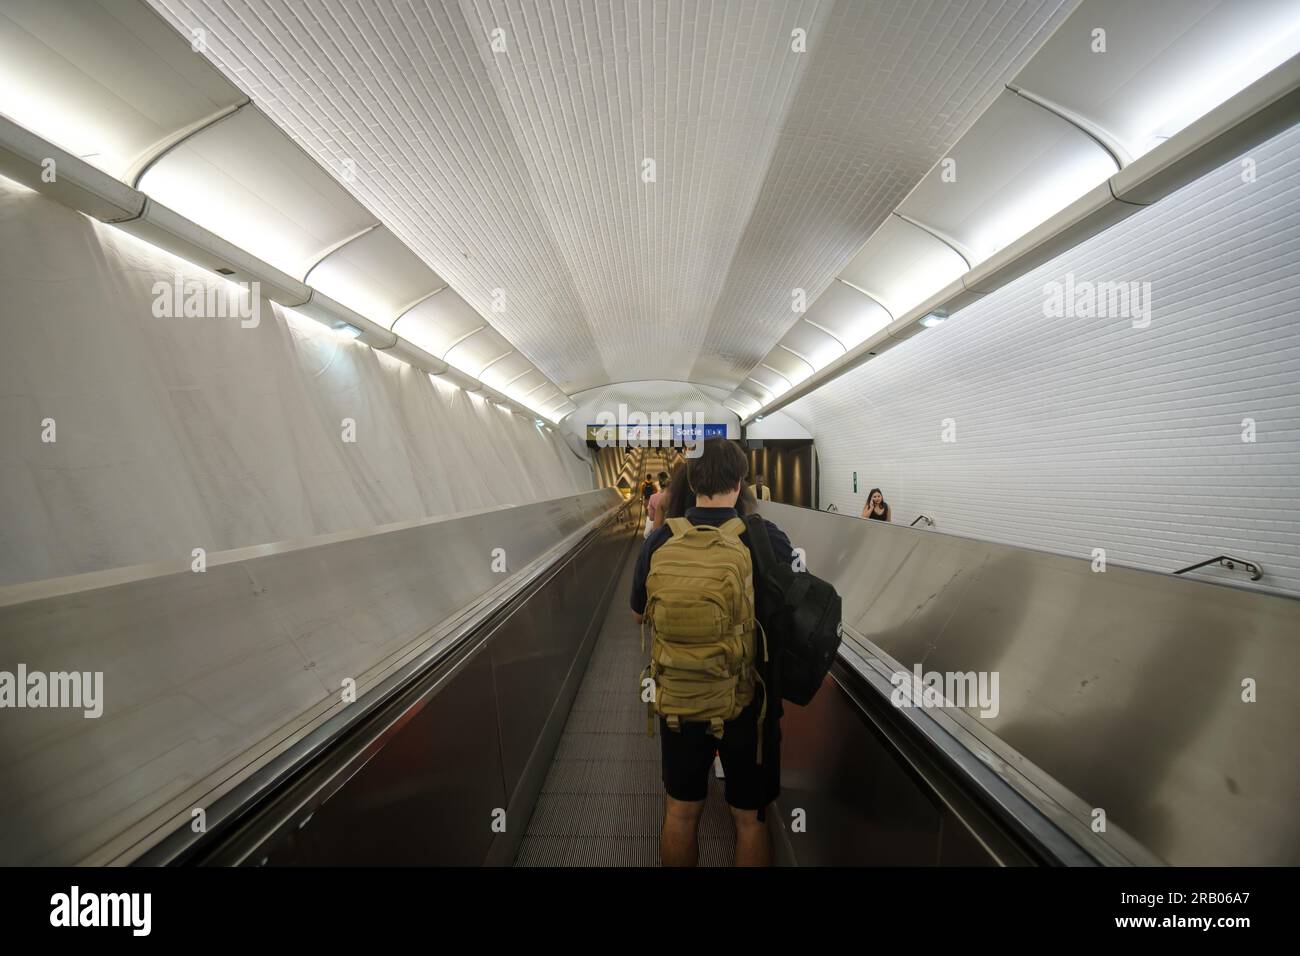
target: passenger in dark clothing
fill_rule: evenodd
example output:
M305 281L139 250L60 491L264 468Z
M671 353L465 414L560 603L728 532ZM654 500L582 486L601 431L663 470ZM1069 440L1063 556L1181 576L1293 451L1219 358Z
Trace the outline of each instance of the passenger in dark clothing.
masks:
M736 865L767 865L770 861L770 844L762 813L779 790L780 695L767 704L767 721L758 721L762 699L759 695L736 719L727 721L720 740L707 734L707 723L686 720L679 731L672 731L661 719L662 771L666 794L666 810L660 845L664 865L694 865L698 855L697 832L707 793L709 768L717 751L726 774L726 797L737 829ZM720 438L706 442L703 454L680 468L669 485L668 517L684 517L695 525L720 526L738 514L737 505L742 497L747 461L739 446ZM634 572L630 605L639 624L648 606L647 581L653 555L673 535L668 523L654 530L642 547ZM787 535L770 521L764 521L776 561L793 562L793 550ZM758 763L755 746L760 732L763 738L764 762ZM751 494L742 506L750 513L756 505ZM754 556L748 530L740 538ZM771 673L767 665L759 665L765 681Z
M685 516L687 509L695 506L695 497L687 479L687 464L684 460L676 466L669 484L669 496L666 503L665 514L667 518Z

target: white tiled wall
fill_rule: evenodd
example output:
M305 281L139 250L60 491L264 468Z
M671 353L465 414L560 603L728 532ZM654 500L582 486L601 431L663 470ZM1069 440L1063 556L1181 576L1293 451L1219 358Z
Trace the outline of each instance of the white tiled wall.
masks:
M1111 563L1169 571L1224 552L1260 562L1266 573L1259 586L1300 595L1300 132L1299 126L1251 152L1256 180L1244 182L1242 162L1232 163L801 400L786 410L813 430L820 459L821 506L858 514L870 487L882 486L897 522L910 523L921 512L937 520L935 530L1087 557L1100 546ZM1149 328L1135 328L1132 318L1044 318L1045 285L1068 274L1080 280L1151 282L1152 308ZM1211 569L1206 578L1249 583L1244 575ZM1243 442L1245 419L1255 420L1256 441ZM945 419L955 425L956 442L941 441Z

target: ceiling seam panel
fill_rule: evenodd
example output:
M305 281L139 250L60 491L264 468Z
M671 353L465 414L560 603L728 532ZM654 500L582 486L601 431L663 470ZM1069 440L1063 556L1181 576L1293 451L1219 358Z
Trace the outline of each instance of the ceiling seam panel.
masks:
M337 48L340 56L347 57L347 52L341 48ZM377 205L373 201L370 205ZM391 222L391 216L390 219Z
M720 6L710 7L710 19L676 21L669 17L669 34L676 42L668 48L662 25L655 27L653 56L662 56L665 49L685 51L687 36L696 35L703 40L703 67L697 61L689 70L685 66L690 60L682 53L682 68L671 73L689 78L698 67L704 69L704 89L712 98L706 101L698 83L684 82L667 87L674 96L672 108L679 111L685 102L689 113L705 110L707 115L724 115L734 111L737 101L749 99L756 80L752 76L744 78L745 85L724 85L712 81L717 69L709 63L714 45L713 34L722 33L736 43L743 30L730 25L730 21L720 20L728 11ZM662 234L659 227L666 207L668 221L677 223L696 203L695 192L704 184L705 193L713 183L698 176L682 177L682 186L666 198L645 188L636 196L635 213L638 218L629 228L619 229L621 241L633 234L640 238L642 246L652 250L663 250L675 261L686 261L686 234L681 231L671 236ZM728 147L715 136L690 134L690 128L682 123L669 124L670 141L656 139L662 130L640 121L629 124L636 141L651 144L647 149L634 146L621 165L625 182L633 178L635 159L644 152L659 153L660 162L678 164L684 171L692 168L710 171L714 178L735 174L721 164L708 164L705 159ZM655 354L655 340L642 337L647 331L661 335L654 318L658 313L680 314L686 303L684 297L691 286L690 281L674 283L665 292L648 287L640 297L629 294L629 269L614 269L612 286L614 298L624 294L623 301L635 307L630 313L634 319L629 334L619 336L612 344L615 353L623 353L629 345L635 350ZM648 93L644 84L636 85L645 75L645 55L625 58L635 78L631 91L620 90L611 100L621 113L634 108L638 118L670 112L659 84ZM519 92L525 89L526 83L514 80L503 70L507 92L502 94L503 100L520 100L514 123L517 138L521 128L527 124L538 125L544 109L552 109L551 101L563 98L552 83L539 83L544 92L528 98ZM579 163L547 163L539 159L533 161L533 172L550 168L569 171L584 163L587 169L592 168L588 157L596 151L587 149L581 131L603 127L589 121L578 126ZM586 69L578 71L578 94L573 97L575 110L587 111L590 101L588 77L594 77L597 56L579 58ZM571 246L584 256L583 262L590 262L593 255L592 246L599 237L599 229L586 230ZM536 148L520 147L528 155L539 156L540 150L552 148L554 131L563 129L562 121L546 124L546 137L536 137ZM564 177L553 175L549 181L538 174L540 192L555 204L557 190L564 188ZM596 270L573 268L574 281L585 298L600 293L593 283L576 274L585 271L596 275ZM589 193L573 194L571 206L592 217ZM603 56L604 61L614 60L619 67L609 72L616 80L627 72L621 65L624 58L616 48L612 56ZM648 110L635 108L648 94L658 106ZM607 176L598 174L591 177L601 189L610 189ZM570 47L585 35L586 31L570 28ZM657 309L643 301L656 296L663 300ZM730 51L716 58L720 62L732 61L736 57ZM645 31L644 20L632 26L632 33ZM596 113L602 121L615 113L612 105L604 114ZM770 22L777 23L770 6L764 6ZM599 205L619 210L623 204L610 202ZM675 170L661 166L661 170L676 179ZM511 33L524 29L517 20ZM775 82L788 82L790 76L780 76ZM735 144L740 138L733 134L727 142ZM587 307L588 312L601 311L598 305ZM536 46L538 37L534 34L527 39ZM714 268L706 271L719 274L726 270ZM712 127L706 123L702 133L708 134ZM686 163L678 163L679 157L687 157ZM655 9L673 11L674 6ZM598 21L596 30L605 29ZM733 220L737 214L729 208ZM666 298L670 291L676 297Z
M512 97L506 71L502 67L499 54L492 54L494 62L486 61L490 51L481 53L503 113L507 119L516 147L527 163L532 183L532 196L539 218L547 223L552 240L557 249L564 247L562 237L557 235L554 222L546 218L544 198L549 188L554 189L554 184L541 181L541 172L549 168L535 147L522 132L525 122L516 103L523 102L528 127L536 129L545 125L537 121L545 114L554 112L547 89L547 107L543 110L541 97L532 96L532 110L518 85L513 85L519 92ZM478 17L482 31L488 33L498 24L509 23L505 41L522 49L524 42L535 44L539 41L538 31L530 30L514 18L515 14L522 16L523 7L516 6L503 17L494 15L490 23ZM561 256L560 260L576 292L581 297L581 288L585 281L584 272L592 272L592 268L576 269ZM584 310L580 319L588 325L593 345L598 343L588 315ZM560 174L570 180L573 174L573 165L560 166ZM478 11L472 0L462 0L468 18L471 10ZM577 188L570 188L570 193L580 197L579 201L590 206ZM607 379L610 375L602 365L602 371ZM546 127L547 135L551 135L553 127Z
M535 361L533 361L528 351L523 350L525 349L520 349L521 353L528 357L535 365L539 364ZM499 214L503 220L507 219L511 221L515 221L518 217L512 217ZM490 315L485 314L485 317L490 324L492 321ZM506 335L506 337L512 341L514 341L512 336ZM499 332L503 331L494 324L494 328L497 328L498 333ZM478 49L482 50L482 45L478 44ZM493 151L490 150L486 153L491 154ZM493 286L493 288L498 288L502 286ZM509 295L507 298L507 303L508 301ZM502 334L505 335L504 331ZM469 53L466 54L469 55Z
M540 181L541 171L546 168L531 145L521 133L522 121L515 104L506 87L506 79L500 63L500 54L492 52L491 46L479 45L479 53L485 70L491 81L502 115L506 117L515 147L528 169L532 188L529 194L538 217L546 226L553 246L560 251L563 247L562 237L556 234L553 221L546 216L542 198L545 187ZM501 23L507 23L511 26L506 35L507 42L522 45L523 38L532 36L532 32L517 23L513 16L524 8L518 6L505 12L505 17L493 16L491 23L485 22L474 0L462 0L462 8L468 21L475 12L482 34L487 35ZM580 271L575 271L561 254L559 259L572 286L577 292L581 286ZM586 326L593 346L598 344L596 334L588 315L584 312L578 316ZM563 173L567 179L572 176L572 167L565 167ZM538 127L530 115L528 122L531 127ZM601 370L608 379L609 372L602 364ZM579 195L579 190L571 189L572 194Z

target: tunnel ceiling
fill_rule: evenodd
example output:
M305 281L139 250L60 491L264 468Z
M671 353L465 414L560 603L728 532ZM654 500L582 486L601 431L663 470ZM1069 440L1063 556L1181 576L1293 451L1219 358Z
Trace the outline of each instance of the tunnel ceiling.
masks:
M814 300L923 175L942 157L1076 5L1076 0L953 2L825 0L557 4L495 0L419 3L149 0L183 34L202 28L209 59L544 373L569 393L610 382L666 378L731 388L743 380L793 323L792 289ZM806 52L795 52L796 30L806 30Z

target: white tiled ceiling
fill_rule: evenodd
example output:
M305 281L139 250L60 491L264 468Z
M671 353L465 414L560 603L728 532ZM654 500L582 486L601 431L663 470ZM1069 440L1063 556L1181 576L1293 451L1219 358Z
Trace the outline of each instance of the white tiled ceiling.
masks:
M743 380L792 323L791 289L804 288L812 302L912 187L958 138L1079 0L756 0L605 2L521 0L312 0L149 0L186 37L201 28L211 60L517 348L568 393L620 380L670 379L730 388ZM793 30L807 30L807 53L792 51ZM641 180L646 158L655 160L655 183ZM506 50L491 49L498 28Z

